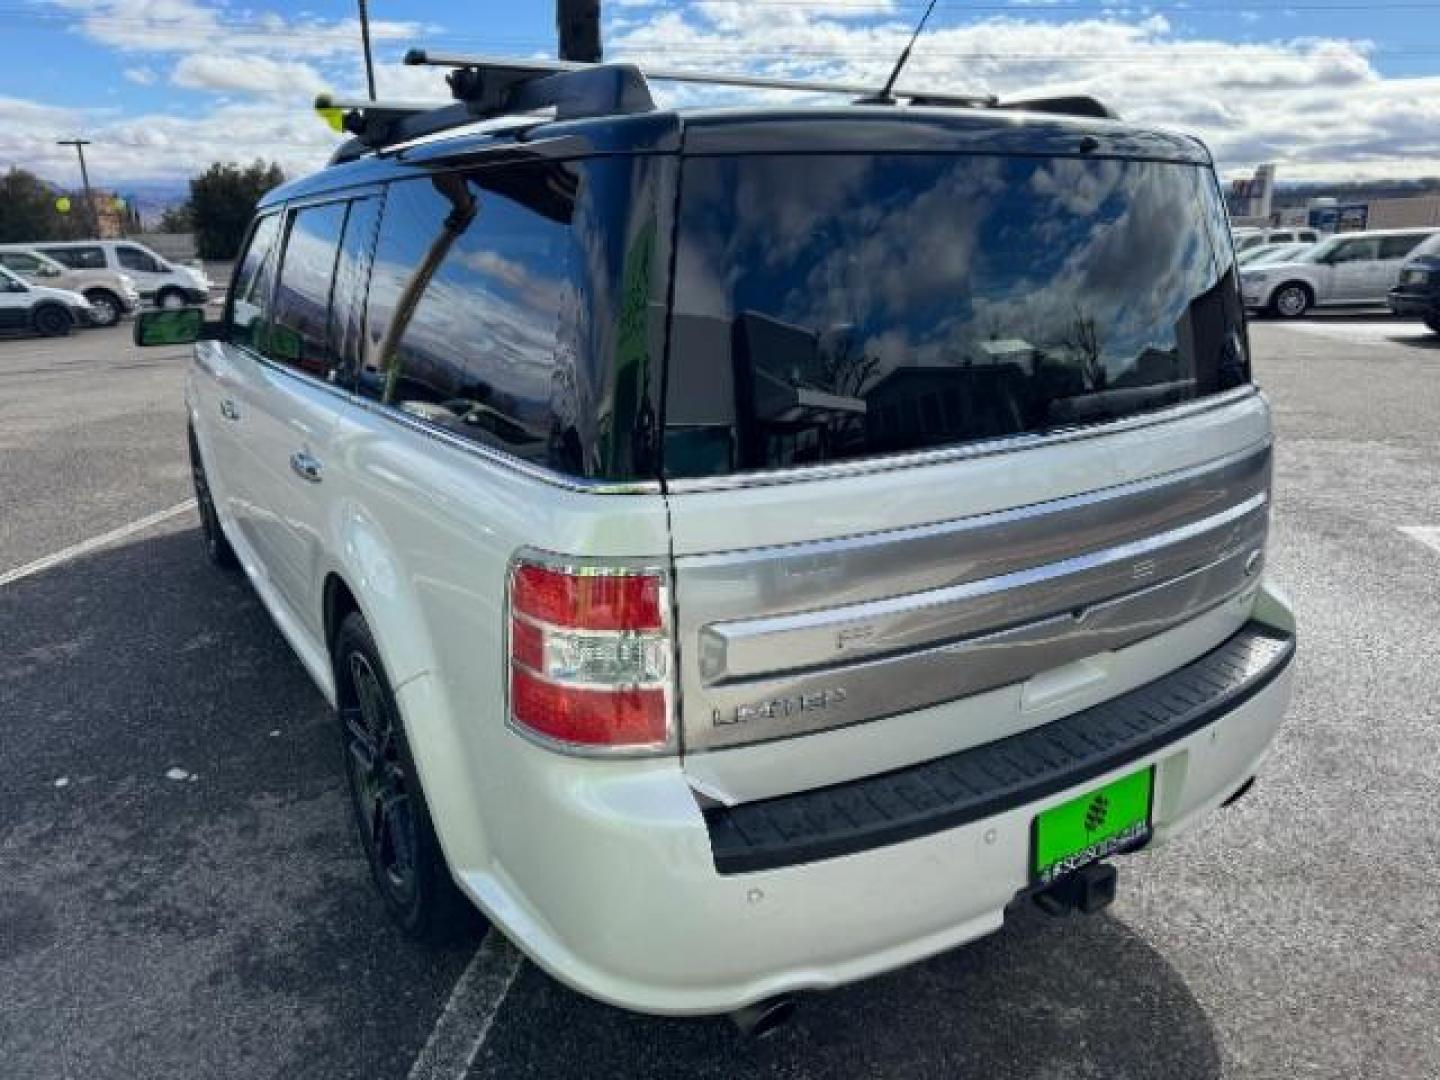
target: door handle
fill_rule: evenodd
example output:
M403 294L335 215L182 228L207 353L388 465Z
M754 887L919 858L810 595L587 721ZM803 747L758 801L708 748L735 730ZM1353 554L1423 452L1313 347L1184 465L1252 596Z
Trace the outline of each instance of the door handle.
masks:
M240 417L238 408L232 399L226 398L221 400L219 407L222 416L228 420L234 421L238 421Z
M290 456L290 466L292 471L305 480L312 483L319 483L322 478L322 466L320 461L305 451L297 451Z

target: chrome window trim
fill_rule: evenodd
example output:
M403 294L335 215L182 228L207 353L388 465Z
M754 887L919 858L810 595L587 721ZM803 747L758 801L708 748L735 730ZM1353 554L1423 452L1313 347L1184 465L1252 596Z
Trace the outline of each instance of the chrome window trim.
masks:
M636 495L729 490L841 478L996 455L1108 435L1166 423L1219 408L1261 394L1257 386L1249 385L1196 401L1121 420L1041 434L1023 435L938 450L791 469L733 474L729 476L662 481L658 479L623 481L592 480L570 476L460 437L397 408L376 402L355 392L270 360L243 346L228 342L270 369L331 392L344 401L511 472L574 493L600 495Z
M844 478L1016 452L1037 447L1061 444L1155 426L1224 407L1259 394L1259 389L1253 383L1166 408L1108 422L1070 427L1047 432L1022 434L938 449L863 458L829 464L736 473L723 476L667 479L665 486L668 492L683 494Z

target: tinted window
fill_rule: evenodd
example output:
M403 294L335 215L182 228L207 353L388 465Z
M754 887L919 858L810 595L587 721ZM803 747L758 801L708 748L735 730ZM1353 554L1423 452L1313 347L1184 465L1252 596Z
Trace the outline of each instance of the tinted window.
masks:
M163 273L167 269L158 260L144 250L130 246L121 245L115 248L117 259L122 269L140 272Z
M1383 260L1403 258L1409 255L1425 237L1421 234L1408 234L1404 235L1384 237L1380 238L1379 258Z
M674 162L630 158L575 163L509 165L392 184L387 197L369 293L370 338L360 379L361 391L464 438L573 476L615 479L654 475L655 396L663 331L667 225L661 219L660 177Z
M335 273L335 282L331 306L330 343L335 371L332 377L338 379L342 370L346 381L353 380L364 346L363 317L372 256L381 203L378 198L366 198L351 202Z
M79 269L102 269L106 267L106 263L104 250L97 246L84 246L86 247L40 248L43 253L72 268Z
M338 202L299 209L291 220L273 305L267 356L327 380L334 374L334 358L329 339L330 300L339 246L349 204Z
M1345 241L1336 245L1329 261L1335 264L1360 261L1372 261L1377 258L1378 244L1376 238L1366 238Z
M0 256L0 263L17 273L23 275L34 275L40 268L40 261L34 256L22 253L10 252L2 252Z
M263 345L266 316L269 308L270 284L273 279L273 254L279 231L280 215L272 214L258 220L253 230L249 243L234 272L227 309L228 340L258 349Z
M1293 238L1292 234L1288 232L1277 232L1271 234L1268 238L1268 243L1290 242Z
M1435 255L1440 254L1440 233L1435 233L1425 240L1412 251L1412 255L1418 256L1423 255Z
M684 163L666 421L665 472L677 476L771 468L944 446L1127 416L1235 386L1248 378L1241 315L1226 242L1218 268L1212 237L1225 221L1210 172L1191 166L1110 160L940 156L757 156L689 159Z

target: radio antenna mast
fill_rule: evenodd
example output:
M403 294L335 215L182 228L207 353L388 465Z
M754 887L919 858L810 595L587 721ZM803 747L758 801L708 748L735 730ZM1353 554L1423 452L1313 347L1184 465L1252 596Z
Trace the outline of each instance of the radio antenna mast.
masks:
M891 94L898 78L910 57L913 46L923 30L936 4L936 0L930 1L915 28L909 41L900 55L882 89L868 102L878 104L895 104L895 99Z

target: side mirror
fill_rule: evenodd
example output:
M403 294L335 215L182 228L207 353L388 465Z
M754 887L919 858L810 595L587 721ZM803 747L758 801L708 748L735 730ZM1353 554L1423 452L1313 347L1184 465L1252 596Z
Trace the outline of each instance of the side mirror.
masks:
M135 319L133 331L134 344L143 347L188 344L201 340L212 340L220 337L220 323L206 323L204 309L198 307L150 310L141 312Z

